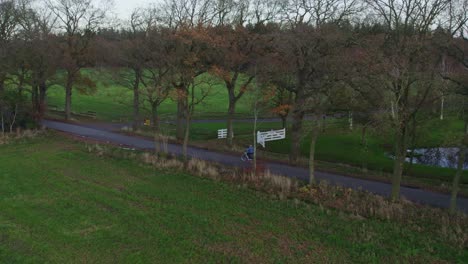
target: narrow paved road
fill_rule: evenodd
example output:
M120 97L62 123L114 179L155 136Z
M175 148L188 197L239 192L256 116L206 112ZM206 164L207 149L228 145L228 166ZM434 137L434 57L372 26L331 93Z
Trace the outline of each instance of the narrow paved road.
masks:
M140 149L153 149L154 145L152 141L136 137L123 135L109 131L104 128L84 126L77 124L71 124L47 120L45 120L41 123L48 128L65 132L105 142L134 147ZM332 184L335 184L355 189L361 189L385 196L389 196L391 191L391 184L373 181L353 178L335 174L321 172L317 172L317 180L325 180ZM401 186L401 195L407 199L419 203L444 208L448 208L450 196L448 195L415 188ZM188 155L192 157L227 165L241 167L247 166L240 160L240 156L235 156L194 147L188 147ZM308 180L308 169L271 162L266 162L266 167L273 173L303 180ZM458 198L458 207L467 214L468 212L468 198ZM182 155L182 146L175 144L169 144L168 147L169 152L178 155Z

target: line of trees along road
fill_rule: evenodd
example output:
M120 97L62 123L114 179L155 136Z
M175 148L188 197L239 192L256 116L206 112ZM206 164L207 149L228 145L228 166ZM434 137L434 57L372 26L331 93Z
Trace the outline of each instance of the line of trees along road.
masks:
M96 85L93 79L82 73L83 68L104 67L112 72L112 78L133 92L133 129L137 129L141 122L141 108L149 106L156 135L160 133L158 108L166 100L175 100L177 105L177 139L187 145L191 118L195 110L212 91L215 82L223 84L227 92L226 104L227 144L233 146L234 119L237 102L255 87L276 92L271 98L271 109L284 119L289 114L292 121L291 133L290 162L297 163L300 152L300 145L304 137L310 137L312 142L309 155L310 181L314 182L314 165L315 142L324 125L322 117L339 109L348 111L351 130L354 115L364 124L363 141L366 127L370 124L385 124L393 130L395 161L394 166L392 198L397 200L407 149L411 143L412 131L416 131L419 117L430 114L435 105L443 106L446 95L466 96L468 88L468 40L468 0L408 0L404 1L376 0L170 0L135 9L127 19L117 22L109 17L110 3L90 0L0 0L0 107L3 132L15 126L19 104L12 103L11 90L20 97L29 94L31 99L30 117L38 121L44 114L47 88L58 83L65 88L65 119L71 119L73 91L86 92L95 89ZM466 149L466 131L461 131L459 145L461 150ZM312 116L315 124L310 127L303 126L306 114ZM455 176L454 191L458 184Z

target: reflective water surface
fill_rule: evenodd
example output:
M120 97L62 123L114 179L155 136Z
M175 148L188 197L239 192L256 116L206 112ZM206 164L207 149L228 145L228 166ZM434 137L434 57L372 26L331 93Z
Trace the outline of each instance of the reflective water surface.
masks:
M458 153L458 148L424 148L420 149L415 149L414 154L413 163L421 164L440 167L455 168L457 167ZM468 169L468 163L465 159L464 170ZM411 159L407 156L406 160L408 163ZM409 150L408 155L409 157Z

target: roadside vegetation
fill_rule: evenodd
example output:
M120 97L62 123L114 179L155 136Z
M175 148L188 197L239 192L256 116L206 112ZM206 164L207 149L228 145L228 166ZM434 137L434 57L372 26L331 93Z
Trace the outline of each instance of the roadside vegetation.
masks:
M201 263L225 261L236 262L291 262L300 263L323 262L462 262L468 258L466 247L466 219L455 223L455 217L447 218L446 213L437 209L410 207L406 204L387 206L386 201L373 198L360 198L365 212L364 200L382 210L374 212L374 217L347 212L339 207L334 210L327 201L345 201L350 197L366 196L357 192L350 195L348 190L337 190L325 186L314 188L319 195L315 201L304 202L298 198L291 198L269 188L259 192L247 182L243 183L225 174L194 176L175 168L179 165L167 165L167 170L151 166L151 157L140 153L103 146L86 145L55 134L18 139L0 146L0 191L2 195L0 199L0 261L5 262L122 262L127 263L160 261ZM416 215L424 211L425 220L421 223ZM440 229L441 218L449 222Z

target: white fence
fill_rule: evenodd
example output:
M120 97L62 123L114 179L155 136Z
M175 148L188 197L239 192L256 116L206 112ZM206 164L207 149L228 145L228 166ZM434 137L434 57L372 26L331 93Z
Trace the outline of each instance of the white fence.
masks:
M227 137L227 129L219 129L218 132L218 139L228 138Z
M286 137L286 132L284 127L283 129L279 130L274 130L263 132L258 131L257 134L257 142L263 146L264 148L265 146L265 142L267 141L271 141L283 139Z

